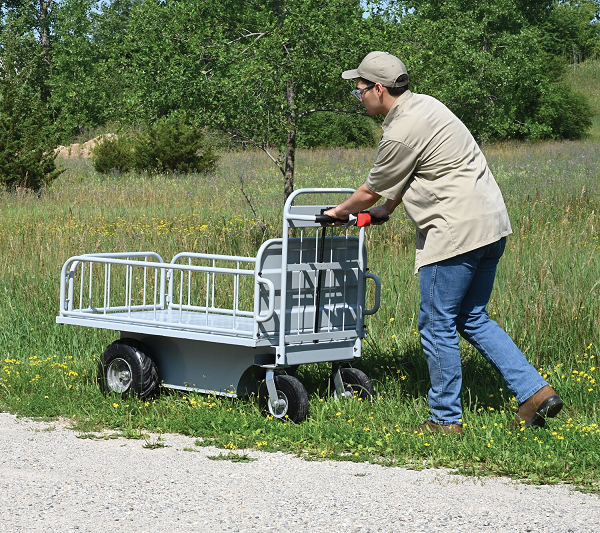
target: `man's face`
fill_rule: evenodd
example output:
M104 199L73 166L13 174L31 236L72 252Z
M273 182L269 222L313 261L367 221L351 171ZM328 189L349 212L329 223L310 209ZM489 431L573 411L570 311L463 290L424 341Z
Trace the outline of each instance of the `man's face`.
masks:
M361 80L358 80L355 88L362 92L360 98L360 100L365 108L369 115L375 115L379 113L380 102L378 97L376 85L366 83Z

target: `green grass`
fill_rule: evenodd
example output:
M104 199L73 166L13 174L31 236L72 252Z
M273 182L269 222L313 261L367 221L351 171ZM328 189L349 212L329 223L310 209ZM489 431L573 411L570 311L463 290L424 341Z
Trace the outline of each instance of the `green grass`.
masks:
M324 392L330 365L307 365L298 372L310 395L309 418L301 424L275 423L262 417L255 399L232 399L168 392L149 402L103 397L96 384L95 368L99 355L115 337L114 332L56 325L60 268L67 257L83 252L154 249L167 259L180 250L254 255L263 239L279 235L281 223L282 180L263 155L251 152L226 155L215 176L154 177L99 177L85 162L71 162L61 178L39 197L26 192L0 193L1 302L0 307L0 408L26 416L46 418L68 417L84 437L102 428L138 438L145 433L175 432L198 437L198 444L215 446L244 455L252 449L289 451L312 459L355 460L414 467L441 466L476 475L503 475L545 483L565 482L597 492L600 478L600 429L598 425L600 320L599 185L600 151L594 141L578 142L492 145L485 150L505 195L514 230L499 271L489 313L502 324L565 400L565 410L544 429L521 431L507 428L517 406L500 378L469 345L463 345L465 379L463 391L465 438L417 435L410 429L427 418L428 375L417 336L418 280L412 273L414 229L401 213L386 225L368 229L369 266L383 280L381 311L368 321L370 333L360 365L374 381L377 397L374 403L332 400ZM299 153L296 186L359 186L368 171L373 150L330 150ZM240 181L256 212L252 211L242 193ZM267 226L264 238L258 222Z
M382 279L382 309L367 321L370 331L360 365L375 383L375 402L333 400L324 393L330 365L305 365L298 372L310 395L309 418L301 424L277 423L260 415L257 401L167 392L150 402L101 396L94 374L99 355L115 337L115 332L56 325L60 267L68 257L84 252L155 250L167 260L180 250L254 256L263 239L280 236L283 179L263 154L252 152L225 154L215 175L174 177L100 176L85 161L66 161L67 171L39 197L26 191L0 192L0 324L0 409L37 418L68 417L82 438L143 438L152 449L163 443L148 441L147 433L175 432L197 437L197 445L215 445L227 451L216 459L235 460L253 450L287 451L307 458L364 461L417 468L439 466L474 475L505 475L538 483L568 483L585 490L600 491L600 389L596 381L600 373L600 129L597 115L590 140L578 142L502 143L483 147L504 194L513 226L489 308L490 314L504 327L565 401L565 409L543 429L509 429L517 405L503 382L475 350L463 342L465 431L463 439L416 434L410 429L427 418L428 375L417 334L418 280L412 273L415 229L400 212L384 226L367 229L370 268ZM298 155L295 187L360 186L375 155L373 149L302 151ZM590 63L575 68L572 83L595 99L595 107L600 110L599 65Z

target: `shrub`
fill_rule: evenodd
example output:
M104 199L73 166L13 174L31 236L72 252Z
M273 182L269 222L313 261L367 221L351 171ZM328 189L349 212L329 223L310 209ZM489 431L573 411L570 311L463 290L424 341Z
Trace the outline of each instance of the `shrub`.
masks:
M106 137L99 142L92 151L92 159L93 165L96 171L101 173L120 172L126 172L131 170L134 166L134 156L132 139L126 136Z
M28 88L18 77L0 76L0 183L9 188L23 187L38 190L55 179L62 172L55 167L55 146L46 108L42 103L38 94L32 89Z
M214 169L218 157L214 152L212 147L206 140L202 131L187 122L184 115L177 113L147 126L143 131L104 140L93 151L93 165L98 172L107 173L113 171L125 172L131 170L152 173L165 173L172 172L189 173L193 172L202 173Z
M189 173L194 172L200 173L209 171L214 169L217 159L216 155L206 140L202 131L187 123L184 114L177 113L159 120L146 128L146 130L136 134L134 141L134 165L137 170L162 173L173 172Z
M592 125L591 117L593 114L591 106L585 96L572 90L565 84L557 84L554 88L545 92L540 99L540 104L536 118L539 123L547 127L551 134L546 136L569 139L573 140L583 138Z

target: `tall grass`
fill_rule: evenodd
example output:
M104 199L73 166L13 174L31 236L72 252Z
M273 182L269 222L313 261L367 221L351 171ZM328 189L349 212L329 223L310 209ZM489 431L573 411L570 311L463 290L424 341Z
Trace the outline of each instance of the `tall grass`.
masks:
M230 400L191 394L164 394L150 402L102 397L95 383L95 366L99 355L115 336L113 332L56 325L60 268L67 257L84 252L154 250L168 259L181 250L254 256L262 240L281 234L282 179L262 154L253 152L226 154L218 171L210 176L176 176L152 178L141 176L99 176L84 160L65 161L66 172L39 196L24 191L0 193L0 268L3 274L0 283L0 408L30 416L69 416L80 432L115 427L126 436L139 436L141 431L176 431L201 437L199 444L211 443L230 449L254 448L293 451L310 457L367 460L389 464L450 466L464 472L505 474L545 482L565 481L597 491L600 475L597 366L600 342L599 146L591 141L535 144L503 144L484 147L505 196L514 230L503 258L489 312L516 340L530 360L563 397L567 407L545 430L516 431L507 428L517 405L501 380L471 347L462 343L465 377L463 396L466 430L463 440L414 434L409 428L427 417L428 376L417 335L418 279L413 274L414 228L401 212L385 225L367 230L370 268L382 278L382 307L368 322L370 332L361 365L374 380L378 399L372 404L328 400L323 389L329 373L329 365L306 365L299 374L311 397L309 419L300 425L278 424L261 417L255 400ZM299 152L296 187L331 186L358 187L363 181L374 153L370 150L324 150Z

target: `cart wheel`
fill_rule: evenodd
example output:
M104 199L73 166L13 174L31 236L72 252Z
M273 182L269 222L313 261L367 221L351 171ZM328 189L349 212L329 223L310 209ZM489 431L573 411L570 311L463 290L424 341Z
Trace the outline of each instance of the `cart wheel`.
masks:
M134 339L121 339L110 344L102 355L98 364L98 383L101 390L104 394L115 393L119 394L124 398L130 395L135 395L141 399L145 399L152 395L157 389L159 384L158 373L155 363L147 354L147 350L142 343Z
M372 401L375 393L372 383L366 374L361 370L354 368L340 368L340 372L345 391L352 393L352 397ZM337 393L333 379L331 376L330 381L330 389L335 397L337 398Z
M296 423L303 421L306 417L308 412L308 395L306 390L302 384L296 377L288 375L277 375L274 379L276 389L278 395L278 399L284 402L275 412L269 401L269 397L266 382L262 382L259 393L259 404L263 415L268 416L270 415L279 419L288 419Z

